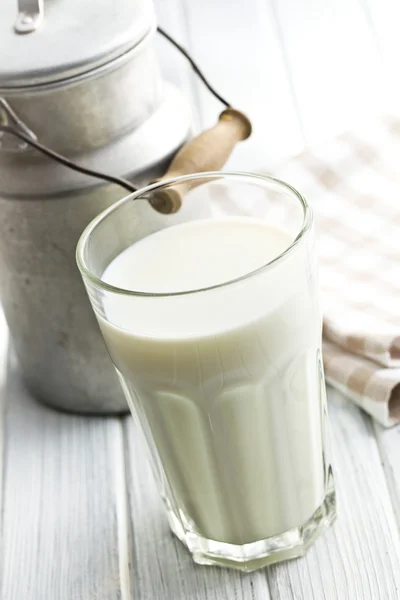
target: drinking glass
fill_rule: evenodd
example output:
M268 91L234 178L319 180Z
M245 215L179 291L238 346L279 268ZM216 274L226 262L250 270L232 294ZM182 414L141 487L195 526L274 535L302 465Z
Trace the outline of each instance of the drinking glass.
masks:
M77 262L106 344L139 431L143 433L150 461L171 529L187 547L196 563L222 565L250 571L271 563L300 556L335 518L335 493L328 447L326 399L321 353L321 327L312 213L304 197L288 184L264 175L214 172L186 176L148 186L123 199L97 217L84 231L77 247ZM121 252L160 230L191 221L221 219L257 220L286 234L288 246L257 269L238 278L201 289L155 293L116 287L102 279L106 269ZM177 190L184 203L175 214L162 214L154 209L168 197L176 197Z

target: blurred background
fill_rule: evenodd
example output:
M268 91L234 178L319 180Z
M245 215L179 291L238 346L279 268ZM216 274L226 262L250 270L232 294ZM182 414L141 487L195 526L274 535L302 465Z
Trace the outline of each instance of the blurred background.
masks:
M236 106L249 114L253 122L254 132L251 141L238 147L228 164L229 168L252 169L266 166L274 161L302 150L304 146L317 142L351 127L365 115L397 111L399 104L399 81L397 64L400 46L398 27L400 20L400 4L395 0L191 0L154 0L159 24L191 51L214 85ZM199 126L211 125L220 107L173 48L164 40L158 39L161 63L166 77L175 82L192 98Z

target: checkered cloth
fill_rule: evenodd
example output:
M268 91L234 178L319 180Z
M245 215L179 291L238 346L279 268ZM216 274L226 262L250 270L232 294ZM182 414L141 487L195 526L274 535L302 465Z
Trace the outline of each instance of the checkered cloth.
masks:
M289 182L302 192L312 204L316 219L324 320L324 362L327 381L340 390L386 427L400 421L400 120L386 118L362 125L353 131L305 152L273 170L278 178Z

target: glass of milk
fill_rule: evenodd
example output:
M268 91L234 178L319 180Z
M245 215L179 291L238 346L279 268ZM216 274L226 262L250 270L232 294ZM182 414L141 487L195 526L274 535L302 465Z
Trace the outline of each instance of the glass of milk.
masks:
M131 410L145 439L148 454L172 530L187 547L196 563L224 565L248 571L302 554L335 518L335 497L327 441L326 399L321 354L321 317L319 305L312 213L305 199L293 187L269 177L243 173L202 173L152 185L124 199L97 217L85 230L78 245L77 258L87 291ZM171 215L159 213L152 207L169 192L183 197L181 210Z

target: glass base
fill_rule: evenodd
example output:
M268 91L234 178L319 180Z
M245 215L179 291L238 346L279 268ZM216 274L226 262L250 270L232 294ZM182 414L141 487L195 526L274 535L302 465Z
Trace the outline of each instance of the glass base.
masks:
M332 488L328 490L322 503L311 517L303 526L295 528L276 536L239 546L207 539L195 533L189 531L185 532L181 523L171 510L167 510L168 521L172 531L187 547L190 551L194 562L201 565L210 565L228 567L246 572L250 572L264 567L271 564L303 556L308 549L315 541L334 521L336 517L336 507L335 492L332 484Z

